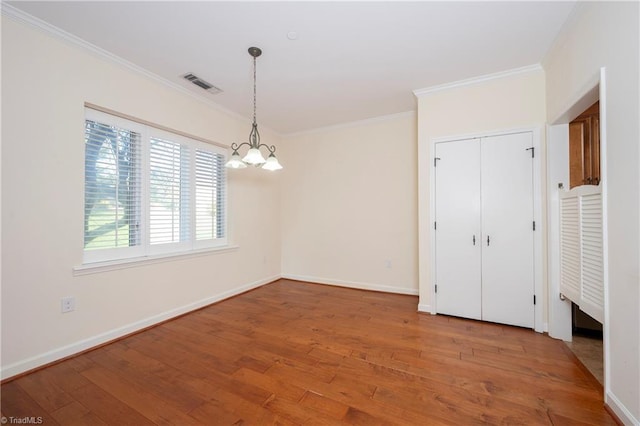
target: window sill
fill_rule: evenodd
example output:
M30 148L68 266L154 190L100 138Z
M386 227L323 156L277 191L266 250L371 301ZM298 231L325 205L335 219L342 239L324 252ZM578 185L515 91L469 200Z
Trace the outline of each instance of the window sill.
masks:
M235 251L240 247L227 245L222 247L217 247L195 250L179 253L174 253L148 256L93 263L89 263L73 267L73 276L80 276L111 271L137 267L153 264L162 263L198 257L213 254L221 254Z

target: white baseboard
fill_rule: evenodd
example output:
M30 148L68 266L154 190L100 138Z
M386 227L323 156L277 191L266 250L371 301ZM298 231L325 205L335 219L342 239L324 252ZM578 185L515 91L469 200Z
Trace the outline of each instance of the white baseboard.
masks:
M351 281L338 280L327 278L289 274L282 274L282 278L300 281L305 281L320 284L324 284L336 286L354 288L368 290L411 295L418 295L418 289L414 289L389 286Z
M631 425L636 426L640 425L640 419L634 417L632 413L608 390L605 394L605 402L608 406L618 417L622 421L624 425Z
M419 304L418 307L418 311L424 313L432 313L432 310L431 305L427 304Z
M79 353L135 332L145 328L223 300L274 281L281 277L277 275L250 283L238 288L220 293L216 295L185 305L103 333L17 362L1 368L0 377L3 380L36 368Z

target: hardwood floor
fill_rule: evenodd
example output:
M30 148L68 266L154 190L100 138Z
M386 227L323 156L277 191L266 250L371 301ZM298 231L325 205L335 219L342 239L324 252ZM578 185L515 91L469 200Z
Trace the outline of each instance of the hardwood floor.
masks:
M416 313L418 298L281 280L1 385L1 415L14 418L41 417L44 425L130 425L175 424L238 425L293 424L316 425L350 424L374 425L501 424L609 425L615 423L603 407L602 395L596 383L576 362L562 342L525 329L442 316Z

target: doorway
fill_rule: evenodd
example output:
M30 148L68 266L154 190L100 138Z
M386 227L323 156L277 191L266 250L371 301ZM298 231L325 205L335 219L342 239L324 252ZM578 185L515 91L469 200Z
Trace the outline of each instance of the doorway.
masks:
M603 338L603 325L579 309L578 305L572 302L572 341L566 343L573 353L600 383L604 386Z
M435 162L435 244L436 306L439 313L530 328L535 328L535 242L534 190L533 179L535 145L533 131L526 131L443 141L434 144Z
M605 69L603 68L593 78L585 91L558 116L550 121L547 136L547 190L548 200L547 209L549 221L548 246L549 336L569 342L571 349L582 362L602 384L604 389L608 388L609 367L608 318L609 314L607 302L608 298L607 196L606 125L606 90ZM590 326L585 327L585 319L579 309L575 309L573 303L564 297L560 289L560 233L559 200L561 192L570 189L570 180L569 159L569 145L570 123L597 102L600 115L599 120L599 175L596 183L601 185L602 197L602 263L603 267L602 286L604 295L601 330L589 330ZM583 179L587 179L590 175L585 173ZM583 161L588 161L583 152ZM589 364L595 365L590 369Z

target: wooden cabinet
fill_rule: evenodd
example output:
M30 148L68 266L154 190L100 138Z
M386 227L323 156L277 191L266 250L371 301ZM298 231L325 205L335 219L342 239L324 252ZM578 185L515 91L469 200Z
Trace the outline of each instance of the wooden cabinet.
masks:
M570 177L570 188L582 185L598 185L600 181L600 161L599 102L596 102L573 121L569 125L569 155Z

